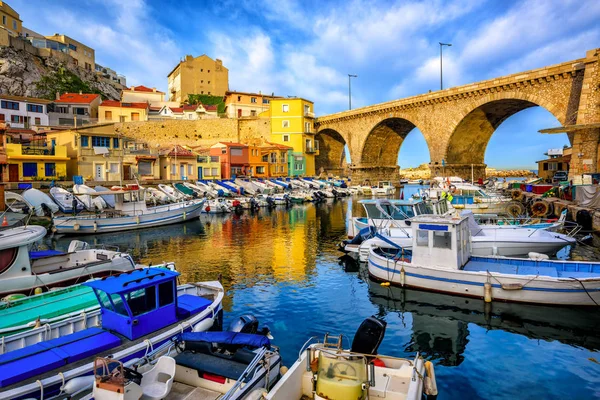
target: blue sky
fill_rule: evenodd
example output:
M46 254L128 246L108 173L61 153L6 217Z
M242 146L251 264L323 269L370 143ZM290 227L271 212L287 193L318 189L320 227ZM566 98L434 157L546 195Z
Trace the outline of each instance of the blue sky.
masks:
M301 0L254 1L240 0L205 1L101 0L9 0L9 4L20 13L24 26L43 34L64 33L94 48L97 62L127 76L129 84L141 84L166 90L168 73L182 56L204 54L221 59L229 69L230 89L300 96L314 100L317 115L345 110L348 104L347 73L359 75L353 82L353 108L418 94L439 88L439 41L454 44L444 50L444 87L450 87L584 57L585 51L600 46L600 0L512 1L508 0L400 1L359 0L331 1ZM566 135L540 135L537 130L559 124L546 110L536 108L521 112L503 123L492 138L486 152L486 162L493 167L532 167L548 148L559 147L567 142ZM416 130L408 136L400 151L399 162L402 167L428 162L428 153L422 137Z

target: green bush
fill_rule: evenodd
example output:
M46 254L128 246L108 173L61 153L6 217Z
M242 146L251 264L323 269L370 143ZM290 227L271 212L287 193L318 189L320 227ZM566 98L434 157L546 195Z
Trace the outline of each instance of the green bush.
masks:
M41 97L50 100L54 100L55 98L56 92L65 93L77 93L80 91L83 93L91 93L104 95L101 91L91 87L79 77L61 66L57 71L53 71L43 77L35 84L37 90L41 92Z
M217 96L202 94L188 94L188 104L197 105L195 104L213 105L217 105L217 113L224 113L225 109L225 105L224 100L222 96Z

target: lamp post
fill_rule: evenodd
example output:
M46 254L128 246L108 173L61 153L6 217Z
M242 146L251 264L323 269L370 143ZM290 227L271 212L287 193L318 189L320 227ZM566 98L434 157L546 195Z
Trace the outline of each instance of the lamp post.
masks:
M443 90L443 73L442 54L442 50L443 46L448 46L448 47L452 46L452 44L439 42L440 48L440 90Z
M349 84L349 108L351 111L351 78L355 78L358 76L353 74L348 74Z

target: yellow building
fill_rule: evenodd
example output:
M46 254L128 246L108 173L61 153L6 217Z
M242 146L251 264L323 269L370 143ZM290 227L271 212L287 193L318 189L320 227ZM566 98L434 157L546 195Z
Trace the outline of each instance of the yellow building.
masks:
M65 44L68 48L69 54L75 61L76 65L90 72L95 70L95 50L65 35L56 33L52 36L46 36L47 39L59 42Z
M69 159L66 146L54 145L50 142L37 142L26 143L10 143L6 144L6 155L9 173L10 181L28 181L51 180L65 179L67 176L67 163Z
M281 97L278 96L270 95L264 95L260 93L251 93L231 91L227 91L225 95L225 112L229 118L254 117L270 109L270 100Z
M270 114L271 120L271 142L281 144L292 147L293 151L292 155L289 159L289 176L296 176L303 175L308 176L315 176L315 157L318 153L318 143L315 139L314 124L314 106L312 102L308 100L300 98L279 98L271 100Z
M123 89L121 92L121 101L131 103L148 103L155 106L161 106L164 102L164 97L165 93L156 89L155 87L149 88L142 85L138 86L133 86L127 89Z
M191 55L187 55L168 75L168 92L170 96L169 101L182 103L188 100L188 94L204 94L218 96L224 96L228 88L228 69L224 67L220 59L213 60L205 54L195 58Z
M105 100L99 105L98 118L100 123L120 122L141 121L148 121L149 104L145 102L136 103L132 103L109 100Z
M197 167L198 173L197 175L198 179L203 179L210 180L221 179L221 164L219 156L210 156L210 148L195 148L194 151L197 155Z
M0 1L0 19L1 27L7 30L11 36L19 36L22 32L22 22L18 13L13 9L4 1Z
M289 165L288 166L289 157L288 153L292 154L293 148L291 147L274 143L268 143L268 144L261 146L263 160L268 161L268 177L287 177Z
M59 131L47 133L47 138L57 145L65 146L70 160L67 166L67 175L70 180L75 175L83 176L86 181L108 181L115 182L132 180L136 177L140 180L152 180L160 178L160 174L157 148L151 148L144 143L124 136L114 131L114 123L85 127L74 130Z
M197 154L189 149L179 145L175 145L173 146L165 147L160 150L160 179L164 180L181 181L195 181L198 179Z

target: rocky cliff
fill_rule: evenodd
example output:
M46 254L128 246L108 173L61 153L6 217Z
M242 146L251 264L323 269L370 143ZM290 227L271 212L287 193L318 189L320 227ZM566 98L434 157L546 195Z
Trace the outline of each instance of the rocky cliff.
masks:
M423 164L418 167L414 168L400 169L399 174L401 178L412 180L413 179L429 179L431 174L428 164ZM486 177L530 177L534 175L531 171L525 170L497 170L497 169L488 167L486 170Z
M92 92L100 93L104 99L118 100L120 96L119 91L108 83L103 81L93 72L89 72L72 64L66 64L56 59L39 57L26 51L3 45L0 49L0 93L18 96L27 96L44 98L53 98L55 94L49 91L54 89L53 84L40 87L39 83L45 76L47 81L57 82L56 91L68 91L69 83L76 82L81 86L90 88ZM59 90L64 87L68 90Z

